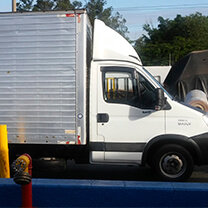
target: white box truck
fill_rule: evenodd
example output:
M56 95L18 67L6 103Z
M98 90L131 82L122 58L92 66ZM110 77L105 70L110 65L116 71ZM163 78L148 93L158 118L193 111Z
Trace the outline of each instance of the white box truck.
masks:
M11 161L24 152L30 154L33 159L43 158L72 159L78 163L107 164L119 164L130 165L134 164L143 166L147 164L151 166L162 180L171 181L179 181L184 180L190 176L195 165L201 165L208 164L208 117L206 113L197 109L175 101L151 75L143 68L141 60L131 45L119 34L105 25L102 21L95 20L94 33L92 37L92 30L86 12L81 10L62 12L22 13L0 13L0 124L7 124L10 156Z

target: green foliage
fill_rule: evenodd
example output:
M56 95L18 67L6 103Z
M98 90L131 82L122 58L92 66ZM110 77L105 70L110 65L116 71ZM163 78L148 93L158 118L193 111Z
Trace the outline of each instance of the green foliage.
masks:
M82 3L78 1L74 1L72 5L70 2L70 0L37 0L35 4L35 0L20 0L19 4L18 2L17 5L17 11L22 11L20 12L29 11L42 11L59 10L67 10L79 8L82 6Z
M55 8L53 9L58 10L70 10L75 8L70 2L69 0L54 0L56 4Z
M171 56L171 63L174 63L187 54L192 51L199 50L203 50L208 48L208 17L204 16L200 13L196 13L188 16L183 17L178 14L174 20L166 19L162 17L158 17L159 24L156 29L149 24L145 24L143 28L147 33L149 35L144 35L135 42L135 48L142 60L144 65L169 65L169 59Z
M78 1L73 1L73 3L72 3L75 9L79 9L82 8L82 2Z
M33 5L34 0L19 0L21 1L17 3L17 11L23 12L26 11L31 11L31 9Z
M111 14L113 13L113 8L111 7L105 8L104 6L106 5L107 1L103 0L89 0L85 6L87 10L87 12L89 16L90 21L93 27L94 21L94 19L99 19L105 22L106 26L107 25L121 34L121 35L125 37L126 33L128 33L128 29L125 25L126 21L119 12L115 13L115 15Z
M90 21L92 24L93 26L94 20L95 19L102 19L100 20L108 18L111 15L112 11L112 7L110 7L106 9L104 9L104 4L105 6L106 2L105 0L91 0L85 5Z
M51 0L37 0L37 2L33 7L33 11L49 11L53 9L54 7L54 2Z

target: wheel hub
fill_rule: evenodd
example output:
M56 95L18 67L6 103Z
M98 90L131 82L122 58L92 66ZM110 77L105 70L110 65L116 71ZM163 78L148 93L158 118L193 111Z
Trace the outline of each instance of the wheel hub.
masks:
M162 163L162 167L164 171L168 174L169 174L173 175L178 173L182 170L183 164L182 160L176 155L167 155L164 159Z

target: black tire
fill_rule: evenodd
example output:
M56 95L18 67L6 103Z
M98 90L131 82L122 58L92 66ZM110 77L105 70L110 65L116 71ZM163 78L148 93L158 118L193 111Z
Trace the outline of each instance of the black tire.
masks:
M153 159L152 167L161 180L166 181L172 181L174 182L179 181L183 181L189 178L191 175L193 171L194 167L194 163L192 157L188 151L184 148L178 145L166 145L162 147L154 154Z
M66 168L66 160L61 158L38 158L40 159L35 159L32 161L34 170L37 171L53 171L57 172L61 171L60 172L65 170Z

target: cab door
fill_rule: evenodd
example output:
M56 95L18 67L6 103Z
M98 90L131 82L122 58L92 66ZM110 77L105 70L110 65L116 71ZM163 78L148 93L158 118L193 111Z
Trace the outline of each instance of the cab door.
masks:
M98 92L97 101L98 105L97 110L97 135L103 138L102 149L104 152L104 162L129 163L140 163L143 149L145 145L151 138L164 133L164 111L155 111L155 100L156 96L155 91L155 87L143 76L134 69L130 67L114 66L103 66L99 68L98 79L98 83L102 83L98 87Z

